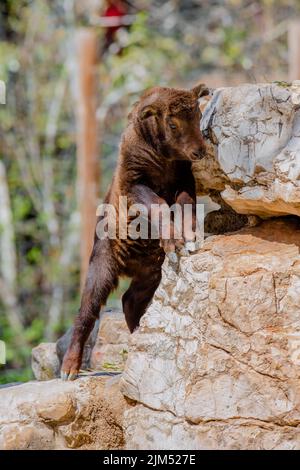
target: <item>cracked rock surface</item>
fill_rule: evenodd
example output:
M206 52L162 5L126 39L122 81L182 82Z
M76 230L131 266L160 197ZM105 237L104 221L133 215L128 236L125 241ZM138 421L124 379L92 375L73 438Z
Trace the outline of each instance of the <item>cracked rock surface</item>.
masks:
M291 87L284 84L248 84L237 87L217 89L204 111L201 123L202 130L206 136L210 151L208 156L200 162L194 165L194 172L201 192L207 193L211 190L217 190L225 202L240 214L253 214L263 218L291 214L300 216L300 82L296 81Z
M154 300L142 320L140 329L131 336L129 356L121 382L121 392L133 401L125 412L124 422L127 449L300 449L300 224L297 218L278 218L231 234L209 237L197 254L181 258L179 272L175 273L166 262L162 282L155 295Z

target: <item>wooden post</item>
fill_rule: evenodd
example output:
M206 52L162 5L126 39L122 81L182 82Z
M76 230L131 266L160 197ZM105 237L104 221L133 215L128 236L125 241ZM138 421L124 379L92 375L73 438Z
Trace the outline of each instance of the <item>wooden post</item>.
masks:
M99 155L99 148L98 148L96 112L97 106L97 76L96 72L98 44L98 37L95 31L91 28L86 28L78 31L77 38L78 80L77 139L77 155L79 208L81 217L81 235L80 239L81 271L81 287L83 286L86 276L89 258L91 253L94 236L96 217L96 212L100 182Z
M288 34L288 41L289 63L289 81L298 80L300 79L300 20L296 21L292 21L289 25Z

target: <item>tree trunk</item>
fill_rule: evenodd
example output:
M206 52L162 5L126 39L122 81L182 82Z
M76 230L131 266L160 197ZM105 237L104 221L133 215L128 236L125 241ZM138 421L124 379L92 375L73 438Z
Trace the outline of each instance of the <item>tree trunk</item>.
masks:
M19 346L27 345L23 333L23 327L21 314L16 293L17 271L17 265L13 224L8 187L6 177L6 173L4 165L2 161L0 161L0 243L0 297L5 307L8 322L14 333Z
M96 118L97 98L96 88L97 82L96 67L97 63L98 37L94 30L90 29L82 29L77 34L78 80L78 92L77 115L78 134L77 139L79 204L81 219L81 241L80 245L81 261L81 286L85 279L93 242L96 219L97 200L99 192L100 173L99 168L99 150L97 147L97 122Z

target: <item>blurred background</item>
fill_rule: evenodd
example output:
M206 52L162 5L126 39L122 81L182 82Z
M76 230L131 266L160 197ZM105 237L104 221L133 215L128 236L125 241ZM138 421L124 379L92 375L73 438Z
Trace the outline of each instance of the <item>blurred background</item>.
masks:
M0 80L6 81L6 104L0 106L0 340L6 341L7 363L0 367L0 383L31 380L30 357L31 349L42 341L55 341L71 323L79 307L80 289L84 278L93 236L96 208L107 190L117 159L119 142L129 108L145 88L154 85L188 87L201 80L211 87L235 85L244 82L260 82L283 81L300 78L300 0L211 0L155 0L151 1L141 0L0 0ZM118 304L123 285L108 301L113 308Z

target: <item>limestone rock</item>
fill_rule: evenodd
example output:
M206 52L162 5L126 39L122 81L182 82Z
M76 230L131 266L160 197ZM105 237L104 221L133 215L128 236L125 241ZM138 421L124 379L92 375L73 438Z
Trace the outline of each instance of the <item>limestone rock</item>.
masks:
M57 355L56 350L56 343L42 343L36 347L32 351L32 364L31 362L33 372L36 379L41 381L46 380L50 380L55 378L59 376L60 366L60 362Z
M119 391L118 378L86 377L73 382L64 382L60 380L54 380L46 382L32 382L0 390L0 449L7 450L36 449L35 450L79 448L84 449L115 449L124 448L122 424L125 401Z
M142 320L140 329L131 335L129 356L121 382L121 391L133 401L125 413L126 444L128 449L300 449L300 254L300 224L298 219L281 218L225 235L209 237L197 254L181 258L178 272L174 272L166 261L163 267L163 278L152 303Z
M300 86L298 81L291 86L284 84L267 84L243 85L238 87L217 89L214 93L211 100L204 110L200 128L207 137L208 146L210 150L209 155L199 163L194 164L194 172L198 182L200 192L208 194L211 190L219 192L225 202L240 214L253 214L264 218L289 214L300 215Z
M123 370L127 358L128 350L128 344L130 335L123 312L119 311L106 311L102 315L97 339L91 357L90 367L94 370L102 370L103 368Z

